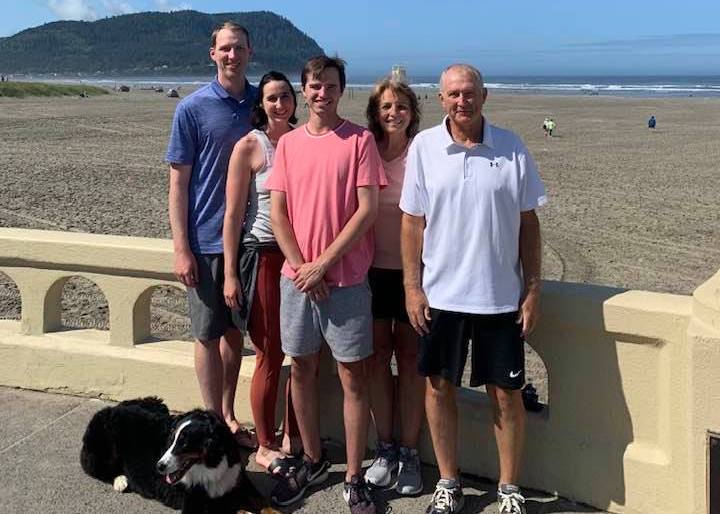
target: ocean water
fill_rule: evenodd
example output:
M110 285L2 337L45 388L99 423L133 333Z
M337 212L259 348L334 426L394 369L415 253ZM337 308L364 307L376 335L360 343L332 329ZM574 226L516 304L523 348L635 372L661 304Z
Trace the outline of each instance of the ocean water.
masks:
M621 96L646 97L720 97L720 75L695 76L501 76L485 75L486 88L493 90L531 94ZM38 76L17 77L13 79L69 83L84 83L109 87L114 87L122 84L137 88L197 86L208 82L213 77L171 76L104 76L100 75L88 76ZM376 75L348 75L347 87L360 89L371 88L382 73ZM437 88L438 77L408 74L408 83L415 88ZM291 81L299 87L299 78L290 76ZM257 84L259 77L250 76L250 81Z

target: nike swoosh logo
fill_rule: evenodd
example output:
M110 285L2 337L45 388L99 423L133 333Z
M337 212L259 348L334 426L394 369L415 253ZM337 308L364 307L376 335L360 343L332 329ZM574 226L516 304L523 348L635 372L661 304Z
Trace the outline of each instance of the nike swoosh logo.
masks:
M522 370L518 370L520 371L514 372L513 371L509 372L510 379L511 378L517 378L522 372Z

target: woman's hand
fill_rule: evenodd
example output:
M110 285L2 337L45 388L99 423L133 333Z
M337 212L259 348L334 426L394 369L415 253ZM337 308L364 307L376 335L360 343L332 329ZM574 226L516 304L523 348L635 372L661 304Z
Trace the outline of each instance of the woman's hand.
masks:
M225 302L228 307L232 309L239 309L243 302L242 297L242 287L239 278L235 276L236 277L225 277L223 294L225 298Z

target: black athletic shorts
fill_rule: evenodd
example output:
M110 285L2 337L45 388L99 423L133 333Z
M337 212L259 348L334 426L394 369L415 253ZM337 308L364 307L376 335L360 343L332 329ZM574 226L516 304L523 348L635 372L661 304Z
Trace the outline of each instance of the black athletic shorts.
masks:
M525 382L524 349L524 341L522 337L522 325L517 323L518 312L495 314L473 314L445 311L431 308L430 333L419 338L418 370L422 376L440 376L460 387L467 358L470 340L472 342L470 386L475 387L486 384L492 384L508 390L520 389Z
M405 295L402 270L385 269L377 268L370 268L368 275L368 279L372 294L372 315L374 320L388 320L409 323L409 319L407 313L405 305Z

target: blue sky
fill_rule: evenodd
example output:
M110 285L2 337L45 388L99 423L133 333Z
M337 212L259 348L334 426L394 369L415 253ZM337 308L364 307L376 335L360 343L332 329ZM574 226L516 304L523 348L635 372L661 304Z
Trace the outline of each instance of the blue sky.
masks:
M692 0L685 2L658 0L605 0L597 3L580 0L448 0L440 1L378 0L302 1L262 2L258 1L134 0L1 0L0 36L9 36L23 29L62 19L94 19L131 12L191 9L203 12L223 12L270 10L286 17L312 37L330 54L336 53L347 60L352 74L374 73L396 63L404 64L413 75L433 74L451 62L466 61L475 64L487 75L569 75L720 74L720 3L716 0Z

